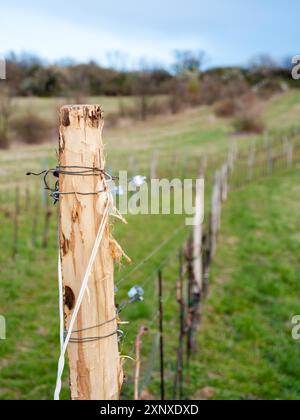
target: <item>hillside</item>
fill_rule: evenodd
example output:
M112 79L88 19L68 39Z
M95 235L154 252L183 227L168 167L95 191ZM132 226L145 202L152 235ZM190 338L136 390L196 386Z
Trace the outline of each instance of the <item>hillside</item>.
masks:
M203 309L203 318L199 335L199 352L191 360L190 381L184 391L186 397L196 396L205 387L213 388L213 398L300 398L298 362L300 347L290 339L290 318L297 313L297 275L299 271L298 196L298 171L291 170L249 185L232 193L224 209L221 235L217 255L213 265L210 294ZM57 145L55 140L42 145L32 146L15 145L13 151L0 151L1 226L0 251L0 312L7 315L9 338L0 342L0 398L51 399L53 390L59 345L57 290L57 234L56 207L48 205L39 180L25 177L27 170L39 170L56 165L55 149ZM225 155L231 143L237 143L240 150L247 150L249 143L262 137L233 134L231 120L216 118L211 107L199 107L176 115L160 116L127 127L104 129L104 138L107 145L108 167L114 172L129 169L130 174L149 174L153 153L158 157L158 175L167 177L196 176L201 156L210 154ZM134 263L116 271L117 301L122 302L130 288L136 284L145 284L145 302L125 308L122 319L130 321L130 326L124 327L125 337L121 347L122 354L132 356L134 338L141 323L151 323L153 330L144 340L144 388L156 396L158 392L157 366L146 363L155 348L157 303L155 294L157 266L166 258L177 259L178 249L189 232L182 229L172 236L183 221L183 216L136 216L128 215L128 225L113 225L114 234ZM177 275L177 266L171 266L164 272L165 290L165 314L168 327L167 344L168 363L167 370L167 393L172 394L174 364L176 360L178 310L174 285ZM264 106L263 116L270 131L298 126L300 91L291 91L283 95L276 96ZM12 260L16 240L15 207L15 194L19 186L21 211L17 223L17 253ZM132 394L130 378L134 363L128 359L125 365L130 381L124 387L124 397ZM47 210L51 212L48 245L43 248ZM160 251L137 268L138 264L156 248L172 237ZM66 386L63 397L68 398ZM65 374L65 385L69 382Z

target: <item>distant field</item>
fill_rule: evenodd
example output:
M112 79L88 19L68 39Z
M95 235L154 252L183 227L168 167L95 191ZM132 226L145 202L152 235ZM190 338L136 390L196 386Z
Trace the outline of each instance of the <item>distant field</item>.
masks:
M142 170L148 172L151 158L155 153L159 159L162 172L167 167L174 167L174 161L181 165L183 161L188 162L191 157L201 156L220 151L226 151L229 145L235 142L242 148L258 136L242 136L234 135L230 119L224 119L216 118L211 107L200 107L175 115L164 115L150 118L145 122L138 122L124 127L114 128L104 127L103 137L107 147L108 164L114 171L130 167L135 171ZM0 187L1 179L15 183L15 179L21 179L29 167L36 170L44 167L47 162L54 164L56 158L57 136L54 136L53 142L37 146L27 146L17 145L13 146L14 152L8 151L0 151ZM291 91L283 95L275 97L265 105L265 109L262 116L270 130L298 125L300 91ZM23 112L28 106L32 109L39 109L55 126L57 119L57 108L65 103L63 99L20 98L19 112ZM103 98L90 98L90 103L100 103L106 113L118 107L118 98ZM134 101L134 99L126 98L122 100ZM18 160L18 167L13 163Z
M130 109L137 106L137 98L133 96L127 96L111 97L105 96L97 96L93 97L82 97L78 98L74 97L62 98L40 98L34 97L30 98L18 97L13 100L15 107L15 113L14 118L25 114L29 112L34 113L48 121L51 125L55 126L56 122L57 122L58 112L61 106L68 104L80 102L80 103L93 104L100 104L104 112L105 117L108 118L113 114L119 113L123 109ZM158 95L149 99L151 101L160 101L166 98L164 95Z
M300 94L299 90L292 90L284 94L273 97L265 109L264 116L270 128L277 128L281 126L288 126L294 124L296 115L300 112L300 103L299 105ZM21 97L16 97L14 101L17 116L21 115L29 111L36 113L47 120L53 125L57 119L57 113L60 107L66 104L73 103L79 98L39 98L33 97L29 98ZM100 104L107 118L112 113L118 112L121 107L131 107L135 105L136 101L136 97L114 97L99 96L95 97L82 97L79 101L89 104ZM155 96L156 100L164 99L164 96Z
M296 379L299 346L289 340L290 315L297 311L297 284L299 236L299 202L298 176L295 171L283 175L267 179L244 190L233 192L224 210L221 237L216 261L213 268L211 296L205 306L205 314L199 339L199 357L192 360L190 385L185 390L186 396L197 395L202 387L214 387L214 398L263 398L300 397L299 383ZM50 143L38 146L15 145L11 151L0 151L0 224L1 228L0 249L0 313L7 315L9 336L5 342L0 342L0 398L48 399L52 396L58 352L57 241L56 207L52 208L50 245L46 251L41 246L45 222L45 196L38 180L25 178L27 170L40 170L56 164L57 138ZM194 176L202 155L218 152L225 152L233 142L244 148L257 136L238 136L233 134L230 120L216 118L211 107L201 107L173 116L160 116L128 126L104 130L103 137L107 146L108 168L115 172L129 168L131 174L139 173L148 175L153 154L159 159L158 176ZM152 292L156 286L155 270L160 262L171 253L171 261L177 259L178 248L189 232L181 231L157 255L126 279L121 280L138 262L173 233L183 222L182 216L139 216L128 216L129 225L113 225L114 234L133 261L133 265L116 272L116 282L122 281L117 294L117 302L122 302L129 288L146 281L144 303L129 307L122 315L122 319L131 321L122 349L122 354L131 355L133 339L141 322L152 319L156 312L156 294ZM265 106L264 117L270 130L299 124L300 91L292 92L274 98ZM176 331L178 309L173 295L177 268L171 265L164 274L166 295L169 299L165 306L169 338L167 342L168 365L167 392L171 395L173 377L171 373L174 362L177 343ZM17 100L19 112L24 112L29 106L53 122L57 107L65 103L60 99L21 99ZM17 261L11 260L13 231L14 198L16 185L21 187L22 201ZM118 98L92 98L89 102L99 102L108 114L118 107ZM145 381L145 386L153 395L158 396L158 377L154 371L154 382ZM155 343L155 333L144 338L144 350L148 351ZM132 387L130 382L124 388L124 396L131 395ZM65 374L65 390L62 397L68 398L67 386L68 380ZM132 371L132 362L126 361L126 370ZM25 194L27 187L32 192L28 201ZM33 246L32 239L34 231L38 242ZM37 215L37 224L34 228L34 215Z
M29 111L36 113L40 116L44 118L53 124L57 119L57 113L60 107L67 104L74 102L77 98L38 98L34 97L30 98L19 97L14 99L17 115L21 115ZM84 97L79 99L85 103L97 103L101 104L106 113L109 114L118 111L121 103L125 106L132 106L135 99L131 97L121 97L117 98L113 97L107 97L102 96L98 97Z

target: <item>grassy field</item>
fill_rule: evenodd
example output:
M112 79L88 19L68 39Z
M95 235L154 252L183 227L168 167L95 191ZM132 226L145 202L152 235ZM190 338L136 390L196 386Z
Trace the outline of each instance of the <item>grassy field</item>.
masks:
M299 384L296 379L299 346L290 340L290 317L297 313L296 274L299 270L297 218L299 213L297 172L293 171L264 181L233 193L225 207L218 253L213 269L211 295L205 306L198 353L192 362L190 383L185 389L186 397L197 396L203 387L214 388L213 398L264 398L299 397ZM0 252L0 313L7 317L8 340L0 342L0 399L48 399L52 397L59 346L58 341L56 208L52 209L50 242L46 251L41 247L45 222L45 201L40 182L23 177L25 172L55 165L55 150L57 146L55 142L38 146L16 146L13 151L0 152L1 225ZM116 273L116 281L119 286L117 301L122 302L131 286L143 283L145 288L145 302L125 308L122 318L131 322L125 330L125 339L121 346L122 354L132 355L134 337L141 323L151 320L153 328L143 341L145 356L143 371L143 386L157 397L158 385L156 365L152 366L151 359L156 353L156 282L155 271L162 260L168 256L169 262L164 272L166 324L168 328L167 342L167 395L172 396L173 371L176 358L178 310L176 302L174 283L177 276L177 252L188 232L182 229L151 259L128 277L123 278L140 260L171 235L183 222L182 216L128 216L129 226L113 225L114 234L133 261L133 265ZM150 161L154 152L159 159L159 176L190 174L194 176L197 163L204 154L226 151L232 142L237 142L241 148L246 147L255 137L233 135L230 120L217 119L210 108L204 107L173 116L162 116L128 127L104 130L104 138L107 145L108 163L113 172L130 167L132 173L149 173ZM275 97L266 106L264 117L270 129L297 125L300 92L290 92L280 97ZM21 212L19 220L19 234L17 260L12 260L12 239L14 235L13 204L16 184L21 187ZM129 373L128 383L124 387L124 397L132 395L132 386L130 380L133 364L127 360L125 368ZM68 398L68 381L66 372L63 398ZM31 191L29 201L24 192L28 187ZM278 124L279 117L283 119L282 124ZM45 114L50 109L45 105Z
M175 115L164 115L151 118L145 122L138 122L124 127L112 128L104 127L103 137L107 147L108 165L114 171L127 169L136 171L141 170L148 174L151 158L155 152L159 160L159 164L162 174L166 174L166 169L172 168L175 173L192 159L217 152L226 152L231 144L236 143L239 147L244 148L258 136L243 136L234 134L231 119L223 119L215 117L212 107L200 107ZM38 146L30 146L14 145L14 153L0 151L0 188L10 183L21 182L27 169L38 170L49 164L56 164L57 135L52 142ZM268 130L287 128L298 124L300 96L300 91L290 91L283 95L275 97L265 104L262 116ZM52 122L57 120L57 99L18 99L22 105L18 108L31 107L36 110L41 102L41 108ZM89 103L100 103L105 111L117 106L118 98L90 98ZM61 106L64 100L59 99ZM16 169L15 161L19 162Z
M16 110L16 116L24 115L27 112L31 112L45 119L52 125L54 125L59 108L64 105L70 103L74 103L75 100L80 98L41 98L33 97L32 98L18 97L13 100ZM85 103L100 103L105 111L107 115L117 112L121 106L128 107L133 106L135 99L132 97L118 97L120 98L100 96L98 97L91 97L81 98L79 99Z
M300 262L299 255L300 237L299 233L300 189L298 171L292 171L268 179L232 193L223 213L221 235L219 239L219 246L212 273L210 296L203 309L204 316L199 341L200 362L193 365L194 384L198 379L199 388L210 387L214 389L214 399L300 399L300 371L299 367L300 343L293 341L291 334L291 318L299 312L299 278ZM188 392L196 391L193 385Z

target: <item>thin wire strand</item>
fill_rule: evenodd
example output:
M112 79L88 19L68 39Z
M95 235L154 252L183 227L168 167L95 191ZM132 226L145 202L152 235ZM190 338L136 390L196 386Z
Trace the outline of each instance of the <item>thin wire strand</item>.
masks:
M143 283L141 285L142 288L144 289L149 283L157 273L158 270L164 268L172 257L177 253L177 248L175 248L167 255L165 259L161 261L161 263L153 270L149 276L147 276ZM130 305L133 302L128 301L124 301L120 306L119 311L118 309L118 314L122 313L126 307Z
M173 231L173 233L164 241L149 254L136 266L128 273L122 278L117 282L117 286L118 286L123 283L123 282L140 268L144 265L154 256L175 237L185 228L186 228L186 225L183 225Z
M63 192L59 191L59 185L58 180L55 184L55 188L51 188L49 184L48 179L49 174L52 174L54 177L59 178L59 175L85 176L94 176L103 175L106 180L116 180L120 178L114 177L107 172L103 169L95 167L75 166L56 166L56 168L53 168L39 172L40 173L29 172L25 175L32 175L37 176L44 175L43 179L44 183L45 189L46 190L51 192L51 197L55 200L55 204L59 199L59 195L79 195L84 196L93 195L97 195L106 191L107 190L103 189L93 192L75 192L77 191ZM75 169L73 170L66 170L68 169Z
M104 336L93 337L75 338L70 338L69 343L77 344L82 343L88 343L98 341L105 339L106 339L115 335L118 334L119 330L117 328L117 330L111 333Z
M115 317L112 319L107 321L91 327L84 328L77 330L73 330L73 334L76 333L78 333L91 330L97 328L99 328L115 321L116 319L117 321L117 317Z

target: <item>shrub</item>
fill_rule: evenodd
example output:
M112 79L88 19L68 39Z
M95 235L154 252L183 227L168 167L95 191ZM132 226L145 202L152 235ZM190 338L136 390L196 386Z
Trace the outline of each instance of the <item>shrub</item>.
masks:
M218 102L217 103L214 110L216 116L221 117L231 117L235 115L238 109L238 107L236 101L231 99L226 99Z
M30 112L14 120L13 127L16 133L18 138L22 141L28 144L37 144L41 143L47 139L50 133L51 128L48 122L39 116Z
M233 125L236 132L241 133L262 133L265 129L265 125L263 121L258 117L250 113L248 114L242 114L237 117L234 121Z
M220 117L230 117L244 115L251 113L252 118L259 115L261 111L262 103L258 98L257 95L250 91L249 91L239 96L234 98L230 97L226 98L217 102L214 109L215 114Z

